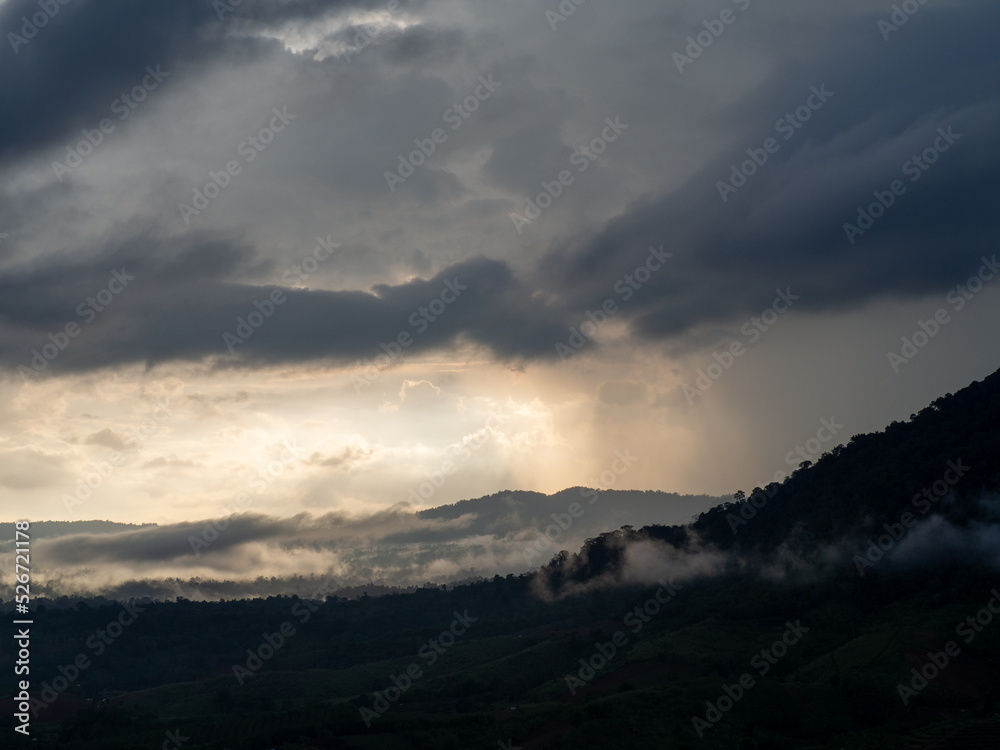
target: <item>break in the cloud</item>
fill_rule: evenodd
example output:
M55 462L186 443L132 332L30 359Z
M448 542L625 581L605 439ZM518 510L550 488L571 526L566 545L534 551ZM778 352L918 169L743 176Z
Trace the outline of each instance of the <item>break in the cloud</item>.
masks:
M242 2L227 13L208 0L72 0L32 33L37 1L0 3L0 86L13 113L0 124L0 485L8 516L31 511L53 520L98 517L177 524L228 511L243 492L264 515L375 513L402 502L450 462L455 470L419 498L424 508L509 488L554 491L598 480L621 450L640 456L614 487L721 493L767 481L832 417L845 426L829 446L902 417L1000 366L989 332L1000 309L996 283L967 296L955 286L995 273L999 109L994 32L1000 9L985 0L925 4L896 30L886 30L893 4L850 1L819 6L786 1L584 3L563 18L557 2L534 6L485 0ZM894 369L887 357L942 308L950 318L912 360ZM879 193L890 205L859 232L845 230ZM243 563L279 566L266 555Z

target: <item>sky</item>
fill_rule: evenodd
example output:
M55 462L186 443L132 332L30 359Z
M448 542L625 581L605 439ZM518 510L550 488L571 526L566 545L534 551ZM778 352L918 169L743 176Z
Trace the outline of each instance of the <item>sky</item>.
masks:
M791 0L512 2L497 0L212 2L208 0L6 0L0 6L0 379L0 507L7 518L186 525L248 512L278 519L355 519L443 505L511 489L552 493L575 486L723 495L765 484L858 433L877 430L1000 368L996 343L1000 101L999 6L986 0L808 3ZM264 572L275 562L263 554L227 567Z

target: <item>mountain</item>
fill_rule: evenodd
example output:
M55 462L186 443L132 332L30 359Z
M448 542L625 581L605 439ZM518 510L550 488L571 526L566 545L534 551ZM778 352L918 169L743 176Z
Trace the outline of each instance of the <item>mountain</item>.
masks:
M963 528L996 520L990 504L982 500L996 494L1000 483L1000 370L981 381L935 400L905 423L894 422L881 432L854 436L849 443L825 454L813 465L806 464L783 483L749 491L747 499L703 513L693 528L706 539L720 546L773 550L782 544L802 546L835 540L842 535L879 533L885 523L896 523L907 509L918 517L941 516ZM755 499L766 507L755 515Z
M996 555L1000 375L995 374L876 434L857 436L779 484L709 509L689 524L629 526L591 536L575 554L558 553L538 572L383 596L274 597L226 602L80 602L71 607L39 607L33 616L31 675L33 708L39 710L30 741L11 733L12 704L1 714L6 746L108 750L176 744L190 750L381 748L623 748L775 750L983 750L1000 746L1000 579ZM461 518L499 508L497 500L485 499L434 510L440 518ZM499 493L511 509L535 497L526 493ZM14 653L0 650L0 670L13 670Z
M563 516L570 504L579 503L587 510L573 519L572 528L577 534L587 534L624 524L651 523L671 525L688 523L710 508L717 505L722 498L706 495L684 495L651 490L644 491L599 489L572 487L550 495L536 492L507 490L487 496L420 511L415 515L426 520L451 520L472 516L467 528L471 533L503 536L522 528L542 529L558 521L552 516Z
M718 569L767 566L774 574L813 574L826 567L852 562L860 574L875 575L891 566L926 567L945 561L1000 565L1000 371L957 392L940 397L905 423L893 422L884 431L860 435L822 455L815 463L805 462L783 482L736 493L733 499L702 513L693 524L676 527L657 525L607 532L587 541L579 553L562 557L544 570L557 590L563 583L583 584L604 575L616 582L629 577L628 555L637 543L662 544L671 549L660 549L661 571L683 569L682 562L712 557Z
M46 560L45 575L34 582L34 594L51 598L88 596L210 599L295 594L306 596L335 578L337 594L363 587L371 593L393 587L412 589L433 581L439 584L521 572L544 563L559 549L575 549L588 537L627 523L685 524L724 499L710 496L687 496L656 491L600 490L578 487L549 495L533 492L508 491L416 512L402 506L360 517L333 513L282 518L246 513L225 518L172 524L114 524L98 521L33 523L33 552ZM291 553L309 557L308 568L303 565L292 574L260 576L269 567L260 561L285 557ZM0 566L13 567L13 542L0 543ZM12 578L0 583L0 596L12 597ZM94 566L101 566L101 576L93 576ZM567 512L576 503L580 512ZM239 559L259 561L241 565Z

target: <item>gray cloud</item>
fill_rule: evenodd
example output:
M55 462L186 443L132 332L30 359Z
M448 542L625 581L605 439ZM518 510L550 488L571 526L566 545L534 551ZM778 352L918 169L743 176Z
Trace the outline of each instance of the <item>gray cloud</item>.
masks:
M260 42L230 34L229 22L263 25L314 18L346 4L339 0L291 0L277 4L258 0L244 0L237 13L220 18L212 3L198 0L151 0L140 5L123 0L77 1L59 5L59 11L27 43L11 42L7 34L21 35L25 17L39 13L38 0L9 0L0 7L0 26L8 43L0 70L0 82L10 107L21 116L5 119L0 128L0 159L23 156L53 141L62 141L84 127L93 128L115 99L138 84L149 65L159 65L172 74L183 68L197 69L229 54L261 55Z
M972 2L951 8L923 8L921 20L885 44L874 23L881 15L848 7L818 30L787 19L746 16L754 41L734 27L732 45L760 44L795 33L806 57L776 52L768 75L725 102L701 100L689 85L715 87L709 56L681 75L668 54L656 62L628 58L608 65L637 67L671 92L692 122L710 123L714 145L686 180L648 189L592 236L565 224L561 206L552 209L560 235L541 258L519 253L501 261L457 245L428 255L389 237L391 262L424 270L422 280L358 287L359 274L378 273L379 264L337 264L342 271L355 267L342 291L288 290L286 306L230 359L241 365L320 359L343 361L378 354L378 345L408 329L407 318L447 278L469 279L470 291L417 340L413 351L477 344L501 360L547 358L582 312L598 305L651 244L665 244L676 258L625 305L621 317L639 339L668 340L676 353L711 345L736 323L761 309L777 286L802 295L799 310L819 314L856 307L874 299L912 297L943 289L969 275L971 262L995 251L998 153L993 135L1000 123L1000 101L987 82L997 57L989 33L1000 12L989 4ZM116 93L150 62L181 69L189 87L216 62L272 60L303 81L301 97L312 98L311 80L383 86L383 110L441 111L461 91L429 76L411 77L403 91L385 66L467 66L482 32L444 21L435 5L407 6L422 22L384 35L349 62L290 55L273 36L317 24L347 4L315 1L245 4L221 22L208 2L71 3L0 71L19 115L0 127L0 158L25 157L95 123ZM54 327L76 319L73 307L95 292L114 267L133 268L142 291L126 294L47 370L55 372L218 356L222 335L269 290L247 280L278 271L276 250L222 233L195 231L174 237L153 213L142 232L118 226L88 256L56 256L0 278L0 364L10 369L24 363ZM647 100L650 84L641 80L603 108L572 93L571 77L559 88L529 82L526 52L515 46L506 60L494 59L505 88L448 145L456 155L482 151L484 180L510 198L484 202L480 229L510 224L505 215L544 178L551 179L601 120L589 111L621 112L648 153L659 117L666 123L680 116ZM933 139L936 128L952 126L963 139L854 246L847 243L841 225L899 174L902 163ZM774 121L806 100L811 86L826 84L836 95L725 205L715 184L774 132ZM375 164L390 164L408 141L381 129L369 147L342 151L340 169L364 193L383 181ZM418 171L404 198L436 210L469 196L467 182L437 163ZM620 164L642 159L625 144L619 156L602 160L573 187L582 201L631 191ZM689 19L674 10L643 4L627 33L660 34L669 50L684 42ZM0 7L0 28L13 28L34 3L17 0ZM311 131L292 160L296 167L315 157L319 141ZM965 41L946 59L935 53L941 37L960 37ZM559 51L570 41L568 25L547 39ZM528 24L527 17L504 14L505 29ZM373 127L372 116L355 108L353 116ZM592 80L595 93L610 86L599 75ZM390 210L382 184L377 211ZM572 22L586 29L589 17L582 11Z
M84 443L88 444L104 446L119 451L127 450L134 445L127 437L109 428L105 428L89 435L84 439Z
M59 335L70 322L82 329L44 369L47 374L137 362L153 365L169 360L220 357L220 366L323 359L344 361L381 355L380 343L395 343L402 332L411 335L410 352L426 351L466 341L489 348L502 359L538 355L549 350L564 330L558 312L533 297L503 262L479 258L451 266L432 278L396 285L380 284L370 292L338 292L286 289L276 306L269 296L281 287L256 287L229 280L242 268L254 262L249 250L216 240L172 242L139 236L123 242L100 261L63 259L59 265L8 275L0 280L0 315L3 336L0 340L0 360L8 367L31 366L32 352L50 344L49 333ZM115 274L134 277L105 309L97 295ZM239 328L238 320L260 315L259 306L269 307L271 314L257 329ZM223 334L246 337L245 343L232 343L232 357Z
M1000 101L994 89L982 86L996 60L981 29L962 8L935 10L933 23L905 30L914 34L885 45L879 34L867 34L844 55L846 39L858 34L856 18L838 22L822 37L812 36L818 47L809 60L782 60L768 81L715 114L726 122L740 122L739 132L726 133L726 146L681 186L638 202L594 237L571 237L550 252L544 268L565 277L580 304L594 306L614 278L635 267L646 245L663 243L676 254L668 271L654 276L631 303L632 331L640 337L696 342L706 326L726 326L759 311L770 302L775 287L790 287L802 297L798 310L819 313L849 309L876 299L916 297L948 288L976 271L980 256L995 254L998 151L993 135L1000 124ZM909 189L871 230L851 246L841 225L856 221L858 206L868 206L896 178ZM749 159L745 149L759 149L767 137L776 137L781 150L723 204L716 183L731 177L731 165ZM812 86L826 84L835 94L787 143L775 130L775 121L805 102ZM932 144L939 128L950 127L962 138L916 183L901 172L903 164ZM943 37L962 37L968 44L948 58L931 52ZM981 6L982 14L1000 21L997 8ZM862 30L872 32L875 20L866 18Z

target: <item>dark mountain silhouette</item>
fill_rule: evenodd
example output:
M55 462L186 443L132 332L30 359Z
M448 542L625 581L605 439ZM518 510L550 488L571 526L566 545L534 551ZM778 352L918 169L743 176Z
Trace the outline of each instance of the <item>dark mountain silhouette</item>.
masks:
M571 503L581 502L581 497L592 497L586 493L600 492L601 503L588 504L587 511L578 521L579 527L592 528L600 522L604 527L645 521L636 519L656 518L658 523L675 524L689 522L707 509L717 504L723 498L707 495L684 495L651 490L596 490L584 487L572 487L550 495L536 492L506 490L491 495L419 511L418 516L429 519L454 519L471 513L476 517L469 528L477 533L506 534L513 528L552 524L551 514L563 514Z
M583 583L602 575L619 581L625 571L627 551L636 542L658 542L690 554L707 551L726 553L731 567L780 563L792 556L799 562L815 561L819 557L864 555L870 542L885 534L898 535L933 525L949 530L951 545L928 549L919 563L936 563L941 557L975 562L990 555L985 543L1000 540L1000 371L957 392L940 397L905 423L893 422L884 431L859 435L823 454L815 463L805 462L783 482L736 493L733 499L702 513L691 525L675 526L652 525L637 529L626 527L587 540L578 554L562 554L544 569L552 593L566 583ZM961 545L962 533L972 534L978 544Z

